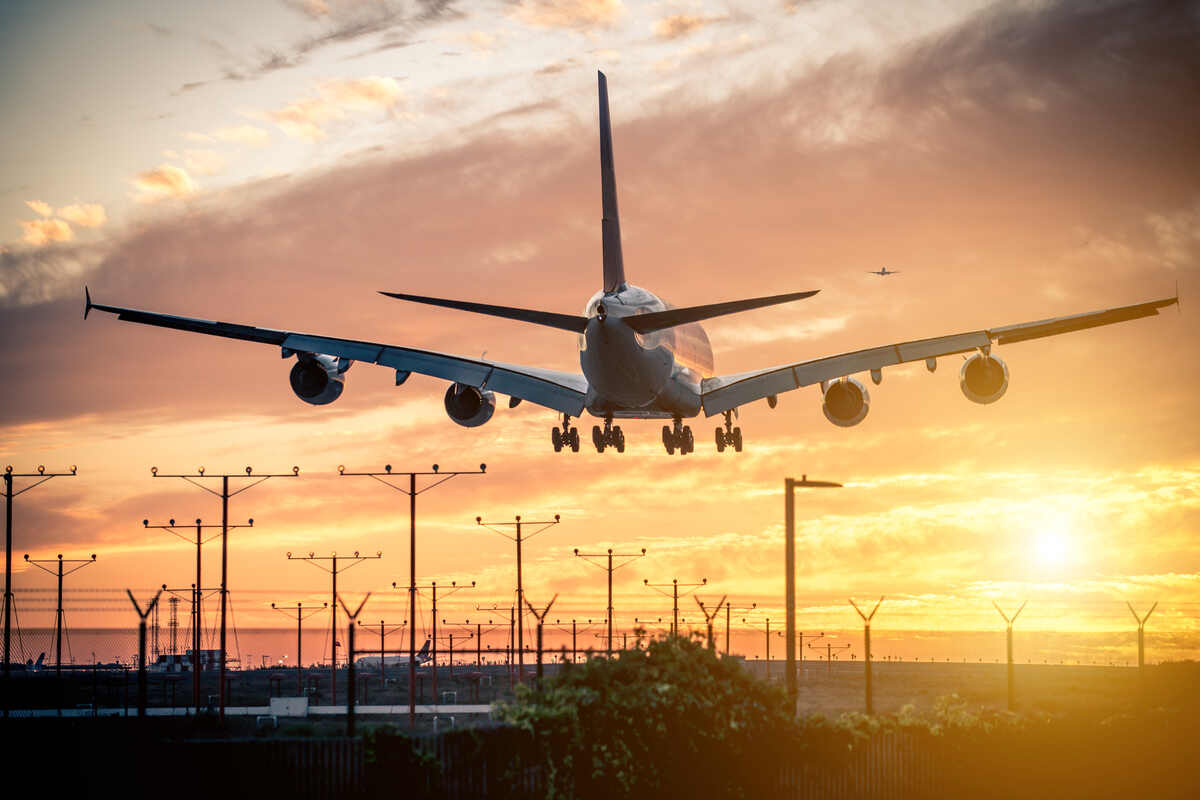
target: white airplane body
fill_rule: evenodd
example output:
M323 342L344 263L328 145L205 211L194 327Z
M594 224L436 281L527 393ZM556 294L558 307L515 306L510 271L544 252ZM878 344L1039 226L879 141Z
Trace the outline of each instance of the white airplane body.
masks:
M525 400L562 413L562 426L551 429L553 449L579 451L579 430L570 423L586 410L605 422L592 428L593 445L601 452L610 447L623 453L626 438L614 419L659 419L673 421L661 429L666 452L692 453L695 441L685 418L723 414L725 424L715 430L716 449L742 451L742 434L732 418L740 406L765 398L773 409L780 393L815 384L822 389L822 410L831 423L848 428L863 421L869 409L869 393L853 374L869 372L875 384L882 382L882 368L922 360L932 372L939 357L968 353L960 372L960 387L970 401L989 404L1003 396L1009 384L1008 366L990 351L993 343L1006 344L1156 315L1161 308L1177 303L1177 297L1070 316L899 343L732 375L715 376L711 347L700 320L811 297L816 290L675 309L651 292L626 282L622 258L606 79L599 74L602 198L603 287L588 301L581 316L387 292L390 297L574 331L579 337L581 374L518 365L397 346L177 316L93 303L85 286L85 318L92 308L115 314L122 320L280 346L283 357L297 357L289 378L293 390L303 401L320 406L340 397L348 368L357 360L394 368L398 387L414 372L450 381L444 403L449 418L466 428L482 425L494 415L496 393L508 395L510 408ZM897 274L885 268L874 274Z

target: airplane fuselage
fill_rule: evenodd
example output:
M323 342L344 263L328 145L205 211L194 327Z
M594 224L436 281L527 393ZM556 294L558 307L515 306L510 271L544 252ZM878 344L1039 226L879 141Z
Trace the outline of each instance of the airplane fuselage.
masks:
M642 335L619 321L624 317L667 310L670 306L648 290L632 285L625 285L616 291L596 293L587 303L584 313L588 320L585 332L579 336L581 368L588 381L586 408L593 416L621 418L665 418L694 416L700 412L700 382L713 374L713 354L707 335L699 324L682 325Z

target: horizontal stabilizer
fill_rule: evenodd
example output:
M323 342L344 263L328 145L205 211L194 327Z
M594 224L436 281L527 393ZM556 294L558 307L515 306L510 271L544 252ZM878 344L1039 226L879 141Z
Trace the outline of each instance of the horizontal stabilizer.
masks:
M579 333L583 333L587 324L587 317L581 316L469 302L381 291L380 294L397 299L511 319Z
M679 308L624 317L623 322L636 331L643 334L724 315L804 299L815 295L819 290L807 291L683 308Z

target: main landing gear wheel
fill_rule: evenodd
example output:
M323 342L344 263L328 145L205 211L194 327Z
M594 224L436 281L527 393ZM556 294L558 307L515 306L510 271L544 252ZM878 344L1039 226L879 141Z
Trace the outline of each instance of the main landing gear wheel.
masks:
M733 427L732 422L732 411L724 411L725 423L724 428L717 428L715 431L715 441L718 452L724 452L727 447L731 447L737 452L742 452L743 446L742 433L740 427Z
M619 426L612 426L612 415L606 416L603 430L599 425L593 426L592 439L597 452L603 453L606 447L614 447L619 453L623 453L625 448L625 441L623 433Z
M694 438L690 426L683 426L680 418L676 418L674 427L663 425L662 434L664 446L668 454L672 455L677 449L681 456L694 451Z
M551 439L555 452L561 452L565 446L573 452L579 452L579 436L577 428L570 426L569 421L570 419L568 415L564 414L562 428L556 427L552 429Z

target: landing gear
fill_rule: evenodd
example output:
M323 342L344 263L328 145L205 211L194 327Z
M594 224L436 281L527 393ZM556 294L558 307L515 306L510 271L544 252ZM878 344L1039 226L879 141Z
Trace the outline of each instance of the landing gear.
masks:
M680 416L674 419L674 427L664 425L662 429L662 436L664 447L669 455L673 455L677 449L681 456L694 451L694 438L690 426L683 426Z
M563 423L561 429L557 427L552 429L552 442L555 452L561 452L564 447L568 447L573 452L578 452L580 445L579 433L577 428L570 426L570 416L564 413L563 418Z
M618 426L612 426L612 415L606 415L603 430L599 425L593 426L592 439L597 452L603 453L606 447L614 447L619 453L623 453L625 448L625 440L622 429Z
M724 411L725 426L724 429L718 427L715 432L715 441L718 452L724 452L726 446L732 446L736 452L741 452L743 448L743 444L742 435L740 427L733 427L732 422L732 411Z

